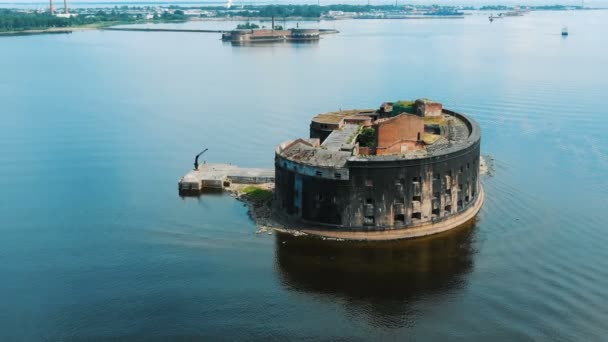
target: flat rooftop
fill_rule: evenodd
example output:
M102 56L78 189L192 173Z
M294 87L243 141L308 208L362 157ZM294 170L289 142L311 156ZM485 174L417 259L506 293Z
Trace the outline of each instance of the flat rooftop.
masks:
M348 159L352 157L352 153L348 151L334 151L322 148L323 147L316 147L300 142L296 142L296 143L283 150L276 150L283 157L289 160L302 164L321 167L334 168L344 167L348 160Z
M443 109L441 104L427 99L417 101L423 109L417 113L401 112L392 113L383 111L384 105L379 110L363 109L343 110L316 115L311 121L315 124L331 124L334 128L320 145L310 144L304 141L283 144L284 148L278 148L276 153L284 158L299 163L323 167L344 167L348 161L391 161L403 159L421 159L449 153L466 147L479 139L479 127L474 121L463 115L449 110ZM402 138L395 138L396 152L383 150L383 153L375 153L376 146L360 146L359 135L367 128L378 129L379 125L402 114L411 115L413 122L417 122L418 127L422 126L421 119L424 125L424 133L407 141ZM406 125L399 124L396 129L408 129ZM415 132L421 132L419 127Z
M351 110L340 110L340 111L324 113L316 115L311 121L322 124L337 124L341 122L345 117L359 115L372 114L376 111L373 109L355 109Z

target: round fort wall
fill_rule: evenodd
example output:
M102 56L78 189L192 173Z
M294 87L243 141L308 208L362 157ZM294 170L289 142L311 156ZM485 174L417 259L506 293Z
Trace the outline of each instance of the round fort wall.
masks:
M277 211L301 223L324 230L360 232L383 231L418 227L447 221L464 213L479 204L482 190L479 182L480 128L475 122L461 114L444 110L448 114L458 117L466 124L470 132L469 137L453 146L444 148L423 158L405 159L396 156L364 159L360 157L354 158L345 165L347 172L341 172L338 178L316 177L314 165L299 165L292 161L287 162L278 152L275 158L275 196L273 204ZM327 174L328 169L318 168Z

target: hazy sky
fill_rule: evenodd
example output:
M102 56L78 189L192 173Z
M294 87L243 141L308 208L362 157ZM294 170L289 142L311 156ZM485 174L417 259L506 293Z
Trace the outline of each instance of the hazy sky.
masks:
M404 0L399 3L426 4L494 4L498 3L535 4L566 4L571 5L576 4L580 4L582 0ZM74 0L69 2L76 4L81 3L161 3L182 2L205 3L216 3L224 1L207 1L185 0L170 1L164 0ZM316 1L296 0L295 1L283 0L270 1L266 0L248 0L242 2L247 3L305 3L307 2L316 3ZM32 4L41 3L45 3L48 1L32 0L0 0L0 3L28 3ZM332 0L331 3L367 3L367 0L362 0L358 1L354 0ZM592 3L599 4L601 3L608 4L608 0L589 0L584 3ZM240 2L238 0L234 2Z
M503 4L514 5L533 5L550 4L577 5L581 4L581 0L398 0L400 4L434 4L469 5ZM224 3L227 1L217 0L198 1L194 0L171 1L163 0L73 0L69 2L74 6L97 4L126 4L149 3L157 3L164 4L171 3L216 4ZM318 0L248 0L244 1L234 0L235 4L243 3L248 4L252 4L256 3L263 4L300 4L307 3L316 4ZM34 6L48 3L48 1L32 0L0 0L1 7L12 7L9 5L15 5L15 7L26 6ZM333 4L337 3L358 4L367 4L367 0L321 0L321 4ZM608 0L585 0L585 6L602 7L608 7ZM394 0L371 0L371 4L379 4L394 3Z

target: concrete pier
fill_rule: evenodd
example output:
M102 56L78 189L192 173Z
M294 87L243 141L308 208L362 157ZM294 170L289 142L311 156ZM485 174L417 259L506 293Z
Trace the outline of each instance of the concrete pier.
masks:
M190 193L195 194L205 190L220 190L233 184L254 184L273 183L275 175L274 169L242 168L235 165L214 163L208 163L199 165L198 169L190 171L179 180L178 187L180 194L186 194Z

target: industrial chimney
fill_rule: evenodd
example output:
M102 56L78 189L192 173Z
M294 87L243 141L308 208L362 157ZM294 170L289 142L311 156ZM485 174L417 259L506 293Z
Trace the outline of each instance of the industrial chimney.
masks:
M65 14L69 14L68 7L68 0L64 0L64 12Z
M51 15L54 15L54 13L53 0L49 0L50 2L50 11Z

